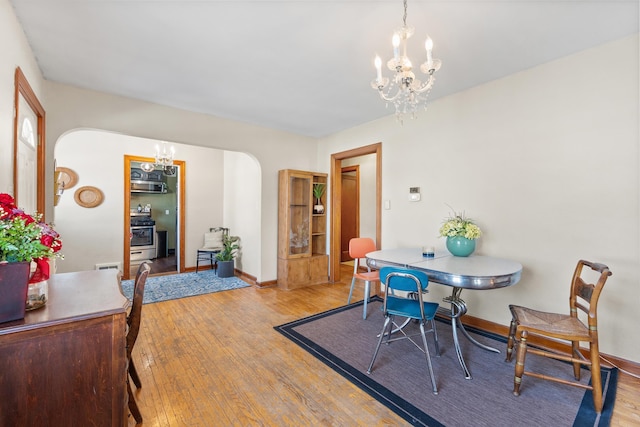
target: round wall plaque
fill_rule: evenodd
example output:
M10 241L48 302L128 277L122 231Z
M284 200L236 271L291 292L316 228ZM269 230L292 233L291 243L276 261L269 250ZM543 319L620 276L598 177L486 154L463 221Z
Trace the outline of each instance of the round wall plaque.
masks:
M70 169L65 167L55 167L55 171L60 173L59 179L64 185L64 189L66 190L76 185L78 181L78 177L77 173Z
M83 207L88 208L92 208L97 206L101 204L103 200L104 196L101 190L95 187L91 186L86 186L78 188L74 194L74 198L77 204Z

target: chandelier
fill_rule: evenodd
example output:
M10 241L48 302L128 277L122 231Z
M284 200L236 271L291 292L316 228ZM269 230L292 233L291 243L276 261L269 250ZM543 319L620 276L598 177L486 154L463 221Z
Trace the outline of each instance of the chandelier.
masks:
M395 31L392 39L393 51L394 56L387 63L388 69L396 73L391 78L383 77L381 67L382 62L380 57L376 54L375 63L377 77L371 84L372 88L377 89L382 99L395 106L396 118L402 123L405 114L411 114L411 118L416 118L416 113L419 108L426 109L426 100L435 80L434 74L441 68L441 60L432 58L433 41L428 35L425 42L426 56L426 61L420 65L420 71L426 75L426 81L422 81L416 78L411 61L407 55L407 41L414 33L415 29L407 25L407 0L404 0L403 26Z
M140 164L141 169L147 172L149 172L157 168L162 169L166 173L171 175L174 169L173 166L174 162L175 148L172 146L168 148L166 142L162 142L162 150L157 144L155 147L155 160L153 164L148 162Z

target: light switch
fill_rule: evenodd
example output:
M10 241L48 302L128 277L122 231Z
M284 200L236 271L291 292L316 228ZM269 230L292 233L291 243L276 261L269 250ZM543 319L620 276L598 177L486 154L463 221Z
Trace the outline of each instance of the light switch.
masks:
M384 209L386 210L390 210L390 200L385 200L384 203Z
M165 215L169 215L170 211L168 209L166 210L165 211Z

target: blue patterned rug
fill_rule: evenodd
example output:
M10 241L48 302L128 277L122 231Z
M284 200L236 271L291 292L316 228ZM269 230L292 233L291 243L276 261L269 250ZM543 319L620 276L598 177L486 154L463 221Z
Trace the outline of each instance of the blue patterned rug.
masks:
M213 270L206 270L196 273L186 273L162 276L151 277L147 279L145 286L145 290L143 302L144 304L157 302L222 291L247 287L251 285L236 277L226 278L219 278ZM122 291L127 298L131 299L133 294L133 284L134 280L122 280Z

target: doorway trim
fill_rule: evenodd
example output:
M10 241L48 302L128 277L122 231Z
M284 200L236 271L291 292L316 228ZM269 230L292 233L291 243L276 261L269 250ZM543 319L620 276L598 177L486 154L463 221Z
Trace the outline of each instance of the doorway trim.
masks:
M376 248L381 249L381 211L382 199L381 190L382 142L377 143L333 154L331 156L331 177L330 181L331 203L331 223L330 246L330 275L329 279L332 283L340 280L341 224L341 202L342 190L341 186L342 160L369 154L376 154L376 200L375 204L376 216Z
M43 215L42 220L46 222L45 207L45 111L32 88L26 78L20 67L17 67L15 71L14 123L13 166L13 194L15 201L19 204L18 180L20 179L18 171L18 146L19 142L18 138L19 120L19 99L21 95L35 114L37 118L36 174L37 195L36 200L37 212Z
M156 159L147 157L124 155L124 179L123 198L124 202L123 223L123 280L130 279L130 220L130 199L131 177L131 162L146 162L153 163ZM185 245L184 243L185 229L185 161L178 160L174 160L174 165L178 167L179 178L178 181L179 186L177 203L179 212L178 221L179 262L177 274L185 271Z

